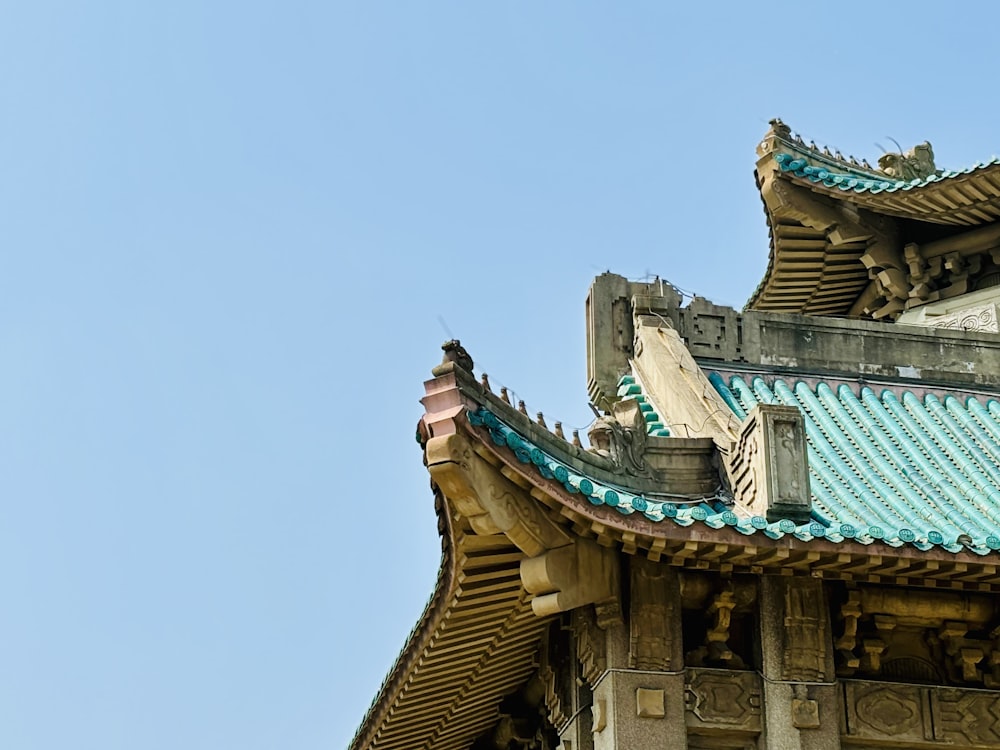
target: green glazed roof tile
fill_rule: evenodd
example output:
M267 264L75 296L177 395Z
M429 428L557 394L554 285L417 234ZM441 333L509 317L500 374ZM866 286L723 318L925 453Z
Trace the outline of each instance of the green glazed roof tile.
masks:
M487 430L496 446L512 451L520 463L532 465L544 478L558 480L569 493L583 495L592 505L606 505L625 515L639 513L651 521L688 526L697 523L716 530L729 526L746 535L761 533L775 540L790 535L804 542L819 538L836 543L849 540L866 545L876 541L892 546L909 545L925 551L936 547L952 552L968 550L984 556L1000 548L1000 400L928 396L921 399L910 391L898 393L819 382L815 387L799 381L729 378L711 372L709 379L740 420L758 403L776 403L799 407L804 417L812 495L812 519L806 523L744 515L719 496L700 501L673 502L653 493L638 493L585 476L544 451L484 407L468 414L471 424ZM651 422L650 434L667 437L661 422ZM646 399L640 392L628 398Z
M827 167L810 165L806 159L791 153L782 152L774 154L774 158L782 172L790 173L814 183L820 183L829 188L835 188L844 191L880 193L887 192L906 191L932 183L968 174L993 165L1000 164L1000 158L994 157L986 162L979 162L963 170L942 170L925 178L906 181L889 179L865 172L854 174L828 169Z

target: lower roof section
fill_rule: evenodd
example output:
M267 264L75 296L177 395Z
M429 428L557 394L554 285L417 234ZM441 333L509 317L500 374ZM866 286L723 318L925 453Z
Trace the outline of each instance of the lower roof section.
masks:
M500 700L525 683L537 667L538 642L549 620L534 615L519 577L519 564L524 555L502 534L480 535L459 529L445 535L445 564L433 600L397 660L350 747L356 750L464 750L497 722ZM445 519L455 512L445 503L440 513Z
M966 549L984 556L1000 548L1000 404L996 400L927 393L921 398L906 389L874 389L819 381L812 384L756 377L749 382L737 374L727 379L713 373L711 381L741 418L759 403L799 407L805 418L814 522L792 533L805 540L812 535L870 543L878 539L894 547L909 544L923 550L936 546L954 553Z
M717 529L728 526L745 535L761 534L776 540L788 535L804 543L820 538L833 543L882 543L894 548L907 545L926 551L936 547L954 554L965 550L984 556L1000 549L1000 401L927 393L922 399L909 390L854 388L813 379L812 384L754 377L749 383L737 374L727 379L715 372L709 379L741 420L757 403L780 404L800 409L804 415L813 510L811 520L803 524L789 519L772 520L742 511L724 494L678 499L656 492L642 492L588 475L546 451L484 406L467 412L471 425L487 431L494 445L510 450L526 469L595 505L612 509L625 516L638 515L648 521L688 526L695 523Z

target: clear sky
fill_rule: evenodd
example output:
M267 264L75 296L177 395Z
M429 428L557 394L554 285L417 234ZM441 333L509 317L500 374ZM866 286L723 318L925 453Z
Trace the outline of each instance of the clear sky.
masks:
M932 140L940 167L964 167L1000 151L996 89L997 4L557 2L52 2L4 2L0 23L0 745L5 750L335 749L345 747L432 590L440 550L428 481L414 437L423 385L446 337L460 337L478 365L553 421L586 426L583 302L592 277L606 268L637 279L653 273L718 302L741 306L767 264L767 232L753 177L754 147L775 115L809 138L874 161L882 146Z

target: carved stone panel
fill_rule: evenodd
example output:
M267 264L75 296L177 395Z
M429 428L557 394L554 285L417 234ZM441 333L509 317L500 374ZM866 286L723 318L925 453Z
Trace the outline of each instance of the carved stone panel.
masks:
M784 637L785 649L782 672L782 679L796 681L821 681L826 679L828 628L823 588L819 581L809 578L792 578L785 581L784 612Z
M729 472L737 499L747 504L757 513L775 521L781 519L808 520L811 509L811 497L803 416L797 408L772 404L759 404L752 410L743 424L736 447L729 462Z
M679 598L679 585L676 579L676 572L642 557L632 557L631 563L630 651L629 656L629 667L636 669L666 672L670 669L676 629L679 636L679 620L676 609Z
M874 740L883 739L898 742L924 742L933 738L933 731L927 704L926 689L910 685L885 683L846 681L844 685L846 716L846 732L849 737Z
M935 735L938 740L953 744L995 747L1000 746L1000 695L991 692L955 689L938 689L930 692L935 716Z
M869 741L890 744L894 747L946 747L955 746L981 748L1000 748L1000 693L974 689L945 688L894 683L847 680L843 682L846 736L854 741Z
M598 626L596 615L593 607L588 606L574 610L572 616L573 630L575 638L577 657L580 663L582 676L592 687L607 669L605 632Z
M978 332L990 332L995 333L1000 332L1000 323L998 325L997 304L989 304L970 307L954 313L932 317L928 316L927 321L931 326L942 328Z
M695 732L717 731L757 733L761 728L761 691L760 678L756 673L706 669L687 669L686 673L685 698L686 709L685 722L689 729Z

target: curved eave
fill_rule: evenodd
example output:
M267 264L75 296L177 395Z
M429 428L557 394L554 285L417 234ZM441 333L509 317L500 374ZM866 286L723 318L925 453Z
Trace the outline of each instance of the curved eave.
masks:
M503 535L477 535L466 528L447 499L439 495L438 510L444 542L443 562L433 596L391 670L349 748L353 750L464 750L498 721L500 701L526 682L536 667L537 644L548 621L535 615L519 578L519 564L524 555Z
M848 314L855 302L870 283L867 270L860 259L865 250L864 242L835 246L828 241L826 232L805 226L791 218L777 218L765 206L770 242L768 265L764 276L746 305L747 309L815 315L841 316Z
M863 578L870 581L887 580L916 585L945 585L976 590L1000 590L1000 561L995 554L986 558L970 551L949 552L939 548L924 551L911 546L892 546L884 541L862 537L835 541L815 535L803 540L785 523L751 525L753 531L724 523L715 526L689 514L678 523L673 515L656 521L640 512L625 514L616 509L566 490L560 481L544 477L533 462L523 462L514 450L497 444L489 436L487 427L478 427L479 441L494 457L506 476L517 476L553 518L572 528L575 535L596 539L603 546L618 546L627 554L641 554L654 561L663 560L677 567L726 572L741 571L787 575L793 571L833 579Z
M859 244L830 243L828 234L818 227L832 228L826 208L818 216L787 204L782 195L799 204L805 195L829 208L849 206L848 213L860 213L889 222L901 219L954 227L986 225L1000 220L1000 159L994 158L963 170L943 170L926 178L907 181L895 180L875 170L863 168L784 137L772 129L758 147L757 182L764 203L770 236L770 252L766 273L745 307L749 309L817 315L847 316L866 308L874 291L864 266L859 260L864 248Z
M735 569L779 573L795 570L832 578L849 578L856 574L875 579L907 580L914 585L935 585L929 581L939 580L973 589L1000 588L1000 558L995 552L951 551L938 547L923 550L907 544L897 546L861 533L851 537L823 532L809 524L787 522L767 523L766 519L734 518L724 511L713 514L697 505L684 513L671 510L651 514L621 501L626 493L617 488L617 504L607 504L607 487L592 473L580 473L570 479L571 490L559 476L546 477L531 449L540 445L513 424L517 411L493 398L488 407L525 444L512 448L504 433L503 445L491 432L489 425L466 421L481 446L480 453L491 457L506 477L515 477L559 524L572 528L574 534L595 539L605 546L618 546L628 554L643 554L654 560L664 559L677 566L730 571ZM461 387L466 397L466 414L481 408L489 395L470 376L464 373ZM562 455L550 447L542 452L557 462L578 457L570 444ZM641 496L645 490L632 486L630 495ZM591 487L579 487L583 479L589 480Z
M973 226L991 223L1000 219L1000 160L995 158L962 170L941 172L921 180L899 181L872 174L853 174L820 164L805 155L782 152L773 155L775 167L784 178L818 193L884 215L952 226Z

